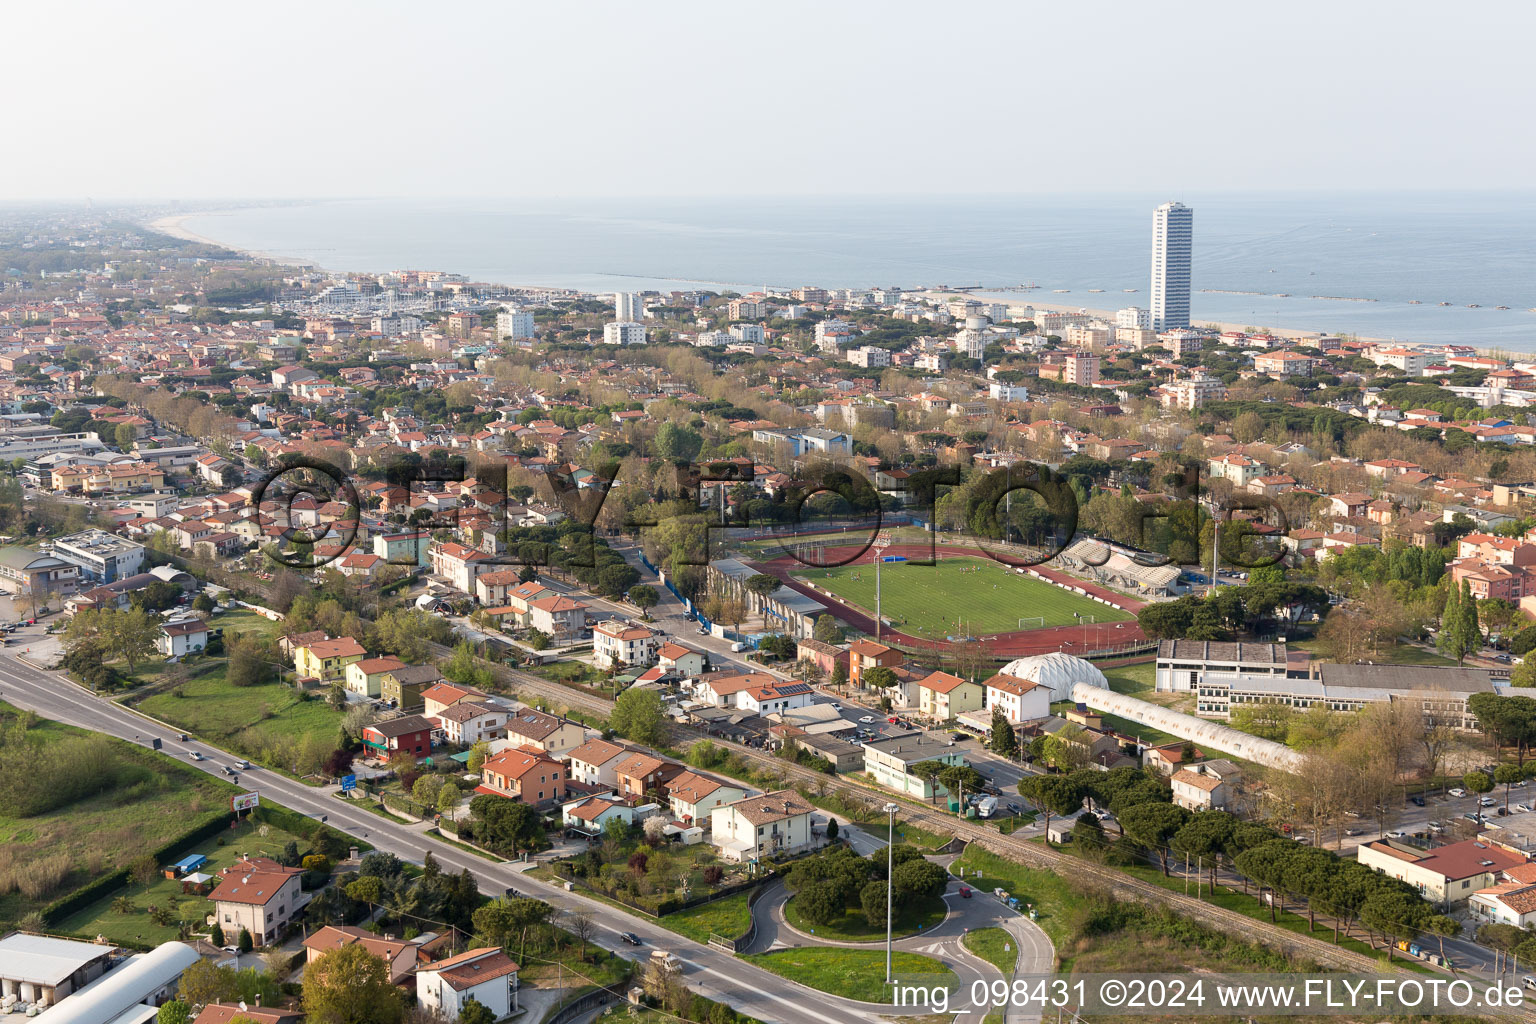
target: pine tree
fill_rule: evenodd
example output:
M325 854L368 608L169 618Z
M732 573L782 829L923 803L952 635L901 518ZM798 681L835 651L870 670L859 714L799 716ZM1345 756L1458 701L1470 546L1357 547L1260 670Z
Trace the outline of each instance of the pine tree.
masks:
M1460 595L1459 589L1451 583L1441 619L1441 628L1436 640L1437 649L1446 656L1460 658L1455 650L1458 632Z
M994 708L992 717L990 745L993 752L1005 757L1012 758L1017 756L1019 751L1017 739L1012 725L998 708Z
M1457 656L1459 665L1467 655L1481 648L1482 638L1476 600L1471 594L1469 581L1464 579L1458 607L1459 618L1458 625L1459 650Z

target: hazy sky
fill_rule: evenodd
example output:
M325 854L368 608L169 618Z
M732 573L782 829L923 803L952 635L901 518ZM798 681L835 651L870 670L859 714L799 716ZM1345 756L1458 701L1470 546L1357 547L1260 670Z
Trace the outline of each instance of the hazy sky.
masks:
M739 2L427 3L257 0L241 4L32 1L7 6L0 90L6 98L0 199L277 197L961 193L1105 190L1529 188L1536 137L1528 130L1536 83L1528 69L1534 5L1417 3L1167 3Z

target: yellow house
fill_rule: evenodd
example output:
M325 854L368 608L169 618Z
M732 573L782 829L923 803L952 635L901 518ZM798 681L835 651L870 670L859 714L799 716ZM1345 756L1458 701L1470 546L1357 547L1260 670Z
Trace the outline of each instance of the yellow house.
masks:
M295 668L300 677L317 679L327 683L342 681L347 667L364 659L368 653L355 639L347 637L337 639L321 641L296 649L294 656Z
M405 663L393 656L382 656L375 658L366 658L347 665L345 669L345 686L351 692L367 697L379 697L384 677L395 670L405 667Z
M984 690L981 685L941 671L935 671L918 682L921 713L942 722L952 720L958 713L982 709L984 701Z

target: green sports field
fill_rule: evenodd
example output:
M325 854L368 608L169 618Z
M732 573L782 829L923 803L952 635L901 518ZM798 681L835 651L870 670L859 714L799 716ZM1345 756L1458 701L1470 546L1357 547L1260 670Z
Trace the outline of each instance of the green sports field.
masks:
M1019 630L1076 624L1080 621L1110 622L1132 619L1131 614L1024 575L985 558L941 558L932 566L888 562L881 567L882 613L896 628L915 636L934 638L962 635L979 636ZM804 569L795 576L873 614L875 607L875 567L868 562L831 569ZM1032 619L1020 626L1020 619Z

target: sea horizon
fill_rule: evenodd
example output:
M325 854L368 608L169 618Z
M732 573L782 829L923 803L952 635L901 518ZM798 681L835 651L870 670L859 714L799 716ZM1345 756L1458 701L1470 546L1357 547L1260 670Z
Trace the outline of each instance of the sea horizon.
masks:
M231 248L336 272L378 273L405 268L444 270L491 284L588 292L781 289L807 284L829 287L974 287L1010 302L1105 309L1147 305L1152 208L1172 197L1195 210L1194 319L1266 329L1349 334L1421 344L1462 344L1524 353L1536 349L1536 196L1533 192L1249 193L914 197L775 197L512 200L501 199L253 201L253 205L173 214L155 223Z

